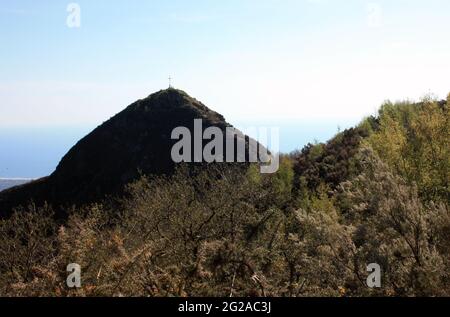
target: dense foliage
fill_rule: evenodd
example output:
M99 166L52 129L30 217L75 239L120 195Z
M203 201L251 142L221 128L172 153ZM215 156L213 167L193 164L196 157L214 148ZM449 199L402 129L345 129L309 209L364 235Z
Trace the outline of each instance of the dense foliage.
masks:
M0 294L10 296L312 296L450 296L450 288L449 135L448 102L425 101L419 104L404 103L383 105L378 116L366 119L356 128L342 132L326 144L309 145L299 152L282 156L279 173L271 175L261 175L257 166L251 166L244 174L240 168L217 169L214 165L192 176L183 166L171 177L145 177L127 186L127 195L117 203L95 204L67 211L69 219L63 222L55 220L50 205L38 208L32 205L18 211L11 217L0 221ZM78 263L82 269L82 288L70 290L66 285L68 263ZM368 263L378 263L382 269L382 288L367 288Z

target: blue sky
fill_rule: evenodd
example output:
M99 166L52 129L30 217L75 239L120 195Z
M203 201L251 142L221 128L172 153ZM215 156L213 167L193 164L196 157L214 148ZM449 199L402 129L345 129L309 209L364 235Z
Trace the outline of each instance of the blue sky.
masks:
M174 76L174 84L223 114L231 122L261 119L277 122L327 120L336 125L359 120L362 116L373 113L385 99L417 99L430 91L443 98L450 90L448 84L450 45L447 34L450 30L450 2L445 0L400 0L378 1L350 0L257 0L123 1L115 0L75 1L81 7L81 28L68 28L66 24L68 1L45 1L19 0L0 3L0 126L23 126L94 125L102 122L135 100L167 86L167 76Z
M450 0L226 0L127 1L111 0L74 1L81 9L80 28L68 28L67 23L69 1L45 0L0 1L0 177L40 177L52 172L62 156L78 139L134 101L168 86L168 77L172 75L175 87L182 89L224 115L229 122L241 128L260 125L280 127L280 145L283 152L293 151L314 140L325 141L334 135L339 127L343 129L356 124L363 116L374 114L384 100L418 99L431 92L444 99L449 91L450 57Z

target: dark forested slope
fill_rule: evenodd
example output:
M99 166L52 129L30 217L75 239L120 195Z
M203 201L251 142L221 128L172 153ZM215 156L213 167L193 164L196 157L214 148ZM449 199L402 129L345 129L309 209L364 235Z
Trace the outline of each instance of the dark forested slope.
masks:
M177 127L186 127L192 132L194 128L194 119L202 119L203 129L214 126L224 131L229 125L225 120L223 116L211 110L203 104L180 90L170 88L155 93L144 99L137 101L115 116L101 125L81 140L64 156L53 174L47 177L22 186L16 187L5 191L0 194L0 215L8 214L12 208L21 204L25 205L32 201L38 205L48 202L55 206L61 205L82 204L101 200L106 196L119 194L125 185L137 179L143 175L164 175L173 173L175 165L171 157L171 148L177 141L171 139L172 130ZM248 138L244 139L248 151ZM210 141L201 141L205 143Z

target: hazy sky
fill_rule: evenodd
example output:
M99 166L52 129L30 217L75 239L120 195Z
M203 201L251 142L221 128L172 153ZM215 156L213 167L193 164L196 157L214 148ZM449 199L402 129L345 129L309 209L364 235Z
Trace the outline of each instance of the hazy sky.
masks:
M135 100L167 86L169 74L174 78L174 84L221 113L231 122L260 119L276 121L297 120L310 121L319 120L355 120L372 113L386 99L416 99L431 91L443 99L450 90L450 0L398 0L376 1L352 0L230 0L129 1L99 0L73 1L81 7L81 28L69 28L67 22L69 1L18 0L0 1L0 127L6 127L98 124L107 119Z

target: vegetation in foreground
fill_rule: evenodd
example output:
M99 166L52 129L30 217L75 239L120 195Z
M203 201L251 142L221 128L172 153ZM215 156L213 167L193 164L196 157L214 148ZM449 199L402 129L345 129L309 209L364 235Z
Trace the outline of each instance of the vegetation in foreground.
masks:
M18 210L9 218L0 221L0 295L7 296L373 296L450 296L450 215L449 208L450 150L449 97L446 103L428 99L416 105L408 102L382 105L377 117L366 118L358 127L340 133L326 144L310 144L299 152L283 156L279 173L272 175L261 175L254 165L245 174L239 169L222 169L212 166L193 177L182 167L171 177L144 178L127 186L127 195L118 204L106 202L68 210L69 219L56 221L50 206L37 208L32 205ZM79 263L82 269L82 288L70 290L66 285L68 263ZM369 289L366 284L368 263L378 263L382 268L382 288Z

